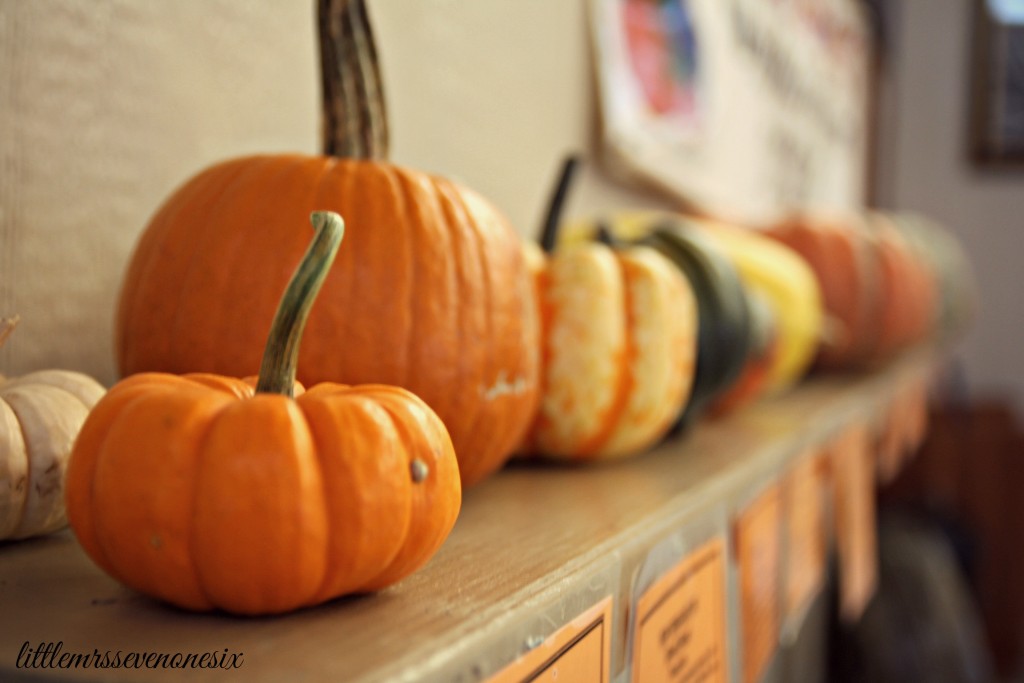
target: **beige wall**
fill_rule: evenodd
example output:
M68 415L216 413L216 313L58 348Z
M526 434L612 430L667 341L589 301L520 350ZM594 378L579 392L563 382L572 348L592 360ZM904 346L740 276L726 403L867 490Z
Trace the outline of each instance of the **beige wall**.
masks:
M313 149L316 83L308 65L313 61L308 14L295 3L240 3L233 0L186 0L182 2L3 0L0 4L0 263L0 312L21 314L23 324L0 353L0 371L15 374L45 366L76 368L95 374L103 381L113 380L112 324L115 295L132 245L149 216L171 189L200 167L220 157L263 149Z
M45 365L81 369L109 382L115 379L111 342L113 313L120 280L137 235L163 198L191 174L217 159L258 151L318 151L319 94L313 1L281 2L266 0L0 0L0 314L21 313L23 324L0 354L0 371L13 375ZM453 176L491 197L524 235L534 233L562 153L587 148L593 136L592 90L584 0L488 0L484 2L441 0L374 0L370 4L380 42L391 109L394 161ZM590 172L569 207L636 203L643 197L620 190Z
M961 354L970 388L974 394L1006 394L1013 397L1020 411L1024 411L1024 348L1019 335L1024 333L1024 203L1024 173L981 171L967 161L967 128L971 0L900 0L888 3L893 23L890 71L885 87L879 175L879 197L884 206L921 211L948 225L961 240L973 262L980 290L981 315Z

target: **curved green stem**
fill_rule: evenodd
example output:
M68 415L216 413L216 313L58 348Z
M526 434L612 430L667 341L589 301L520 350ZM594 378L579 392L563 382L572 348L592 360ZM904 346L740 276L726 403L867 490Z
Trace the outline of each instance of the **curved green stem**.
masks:
M302 335L309 313L332 264L344 234L344 223L338 213L319 211L310 215L315 232L313 239L286 288L272 323L262 360L256 391L292 396L296 375L299 348Z
M318 0L323 117L323 150L326 155L354 159L387 159L389 137L382 77L372 30L364 0Z
M616 237L609 224L605 219L598 219L596 222L594 236L598 242L614 249L623 247L622 241Z

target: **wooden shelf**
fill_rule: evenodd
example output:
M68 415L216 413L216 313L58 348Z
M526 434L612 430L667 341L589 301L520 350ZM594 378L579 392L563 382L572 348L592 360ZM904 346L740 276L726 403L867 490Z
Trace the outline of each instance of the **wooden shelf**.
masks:
M485 679L607 595L612 597L611 678L626 681L633 598L658 571L708 539L728 536L735 515L807 450L825 443L847 425L861 419L878 426L899 389L934 371L941 353L920 349L871 374L813 378L788 394L759 403L725 419L700 423L683 435L632 461L589 468L576 468L515 464L466 494L462 514L448 542L428 566L396 586L375 595L345 599L283 617L250 619L185 613L159 604L120 586L94 566L67 531L47 538L0 546L0 676L2 680L66 679L87 680L180 680L182 671L171 669L17 669L15 660L24 643L62 642L62 652L81 652L242 653L242 667L234 672L216 669L187 672L197 680L296 681L469 681ZM731 545L727 542L730 677L740 681L735 567Z

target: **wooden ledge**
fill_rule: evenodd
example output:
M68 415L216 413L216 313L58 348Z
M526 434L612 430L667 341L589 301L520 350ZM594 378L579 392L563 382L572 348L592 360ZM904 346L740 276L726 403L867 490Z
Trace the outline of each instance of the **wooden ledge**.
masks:
M631 605L647 577L698 543L717 536L728 538L735 515L809 449L819 448L846 426L861 420L880 430L893 401L902 388L932 374L944 354L921 348L870 374L811 378L794 391L749 407L724 419L703 423L635 460L589 468L514 464L466 494L462 514L449 540L428 566L394 587L375 595L345 599L282 617L250 619L186 613L164 606L120 586L92 564L67 530L47 538L0 546L0 680L179 680L183 672L175 669L17 668L17 657L25 644L62 643L62 653L222 653L241 654L242 668L188 671L200 680L295 681L469 681L486 679L605 596L612 596L611 674L617 678L629 663ZM729 570L729 671L739 672L735 569Z

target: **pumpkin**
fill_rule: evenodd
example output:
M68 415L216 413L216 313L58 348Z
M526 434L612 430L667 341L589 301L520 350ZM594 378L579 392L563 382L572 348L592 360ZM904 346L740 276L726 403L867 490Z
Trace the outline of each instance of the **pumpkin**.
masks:
M116 384L89 414L74 448L68 469L67 505L70 524L86 553L114 578L139 591L192 611L219 609L240 614L281 613L346 594L387 587L422 566L445 540L459 512L461 497L457 462L444 424L424 402L406 390L392 386L321 383L303 392L295 380L300 338L313 301L341 239L342 223L335 214L315 213L316 236L287 289L271 328L258 378L245 381L215 374L139 373Z
M933 255L942 243L941 234L934 232L927 234L906 226L896 215L878 212L829 216L807 215L791 218L769 229L767 233L801 253L811 266L821 285L828 314L832 323L819 357L819 365L826 368L845 368L879 363L929 335L941 315L940 280Z
M239 376L255 373L260 361L259 340L272 319L277 299L290 274L281 264L300 258L306 243L291 227L292 216L320 207L345 215L349 237L309 321L298 377L303 382L383 383L405 387L425 400L445 422L457 451L464 486L476 483L503 465L521 439L536 406L538 366L537 313L530 295L531 283L517 233L493 205L470 189L446 179L386 162L387 124L373 39L362 0L325 0L319 5L324 93L325 135L324 156L285 154L251 156L219 163L192 178L166 200L141 235L123 281L116 320L116 345L120 373L159 371L177 373L200 371Z
M877 343L879 316L884 303L881 285L882 277L877 248L857 227L858 216L828 215L804 213L790 216L768 228L766 234L799 253L813 270L820 286L828 322L828 331L819 349L816 366L829 369L850 368L864 364L873 354Z
M935 280L936 296L934 316L938 334L946 336L962 331L975 314L977 303L977 289L971 266L962 246L946 228L921 215L909 213L887 214L892 222L912 246Z
M32 372L17 378L0 378L0 541L18 539L47 534L62 528L67 524L64 502L65 471L72 445L89 410L105 392L104 387L87 375L69 370L48 369ZM16 317L0 320L0 347L6 341L20 319Z
M546 257L534 255L542 324L542 389L537 417L527 439L527 449L550 457L574 460L621 458L643 452L665 436L686 405L693 378L696 349L697 310L691 287L673 264L651 247L639 246L618 249L592 242L553 249ZM552 249L557 239L561 201L557 194L550 210L542 243ZM560 187L564 189L576 163L570 159L564 167Z
M876 249L882 293L872 360L881 361L925 338L934 327L936 318L937 284L927 264L895 226L887 214L875 212L867 215L865 234Z

